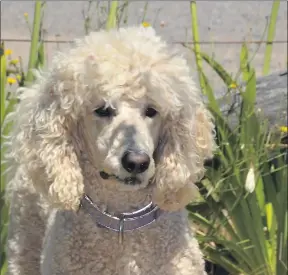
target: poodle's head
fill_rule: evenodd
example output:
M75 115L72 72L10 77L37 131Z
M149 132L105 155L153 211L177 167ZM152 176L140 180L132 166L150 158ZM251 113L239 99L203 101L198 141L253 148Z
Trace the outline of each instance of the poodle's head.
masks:
M161 116L160 108L146 95L145 89L135 86L133 90L123 88L120 96L114 99L96 99L89 113L83 119L79 125L81 129L78 133L83 133L83 140L86 141L85 149L89 148L87 153L91 161L97 169L103 179L110 179L118 182L115 188L133 190L140 188L145 188L155 173L155 151L159 142L160 130L163 120Z
M16 110L17 120L12 138L12 154L25 168L37 188L57 206L67 209L77 209L85 188L85 181L90 179L83 171L83 159L87 160L99 174L102 181L106 179L112 180L117 188L129 191L153 187L152 199L163 209L175 210L185 206L194 194L193 184L203 176L205 158L211 157L214 146L213 135L213 124L209 112L205 109L199 93L192 80L188 65L183 57L173 51L157 36L152 28L132 27L124 29L92 33L66 53L59 54L54 60L52 68L47 74L39 78L37 84L22 91L19 105Z

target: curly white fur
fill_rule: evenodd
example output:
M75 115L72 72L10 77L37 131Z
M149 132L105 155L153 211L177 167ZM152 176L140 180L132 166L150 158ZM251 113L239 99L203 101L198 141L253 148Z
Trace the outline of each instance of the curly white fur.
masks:
M50 72L38 75L36 83L30 87L19 91L20 102L10 119L15 123L10 139L10 151L8 157L13 163L8 191L11 202L8 244L9 275L87 275L91 274L148 275L205 275L202 257L196 241L191 232L184 207L191 201L195 193L194 183L202 177L204 172L204 159L211 157L214 147L212 117L204 107L199 93L195 86L185 59L178 53L172 50L157 36L152 28L131 27L124 29L92 33L65 53L60 53L55 57ZM79 208L79 202L84 193L88 194L99 207L112 213L127 212L143 206L152 199L160 207L169 211L156 222L144 228L127 234L123 245L119 246L116 233L95 226L88 215ZM149 168L139 176L140 185L128 186L116 180L102 180L98 172L103 170L124 179L130 175L121 165L121 155L130 148L147 152L151 160ZM100 118L94 115L94 110L104 105L115 111L113 118ZM143 116L146 106L152 106L159 112L153 119ZM163 149L157 151L160 140L165 142ZM152 154L156 152L155 162Z

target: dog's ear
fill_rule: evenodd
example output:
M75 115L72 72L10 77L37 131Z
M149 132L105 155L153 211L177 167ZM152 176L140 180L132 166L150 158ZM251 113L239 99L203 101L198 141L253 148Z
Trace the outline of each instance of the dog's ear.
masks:
M159 153L155 177L155 186L153 196L153 201L162 209L173 211L183 208L189 203L198 192L194 183L203 177L204 171L204 159L211 157L215 145L214 141L213 126L211 115L201 103L193 106L189 105L189 99L187 103L184 102L183 107L178 113L178 115L172 117L168 115L168 117L164 124L162 136L164 144Z
M50 76L40 78L37 83L30 87L21 90L19 98L20 102L16 107L13 117L14 130L11 135L11 144L10 155L22 168L25 177L31 180L37 191L44 195L53 206L64 209L75 210L79 207L80 198L83 194L84 186L82 173L75 150L71 132L77 123L80 107L74 90L81 89L73 78L68 79L57 73L57 77Z

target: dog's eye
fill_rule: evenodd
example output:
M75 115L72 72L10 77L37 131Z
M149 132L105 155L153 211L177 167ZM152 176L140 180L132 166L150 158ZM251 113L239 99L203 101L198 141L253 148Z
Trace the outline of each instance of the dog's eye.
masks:
M113 110L109 107L102 106L102 107L95 109L94 112L97 116L102 117L109 117L113 115Z
M157 112L154 108L150 107L149 106L146 110L145 114L146 116L151 118L155 116L157 113Z

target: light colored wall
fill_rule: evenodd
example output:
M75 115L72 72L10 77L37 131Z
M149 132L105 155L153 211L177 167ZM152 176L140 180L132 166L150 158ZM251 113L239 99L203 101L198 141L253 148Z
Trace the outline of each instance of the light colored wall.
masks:
M197 1L198 15L201 41L241 41L245 38L252 40L260 40L265 28L272 5L272 1ZM189 5L189 1L149 1L146 20L151 23L155 22L155 29L169 41L191 41L191 21ZM87 5L87 1L48 1L46 5L44 27L47 31L47 38L54 39L57 34L60 39L72 39L84 35L83 18L82 11ZM29 31L25 23L23 14L27 12L32 20L34 3L30 1L8 1L1 2L1 38L20 38L25 39L29 38ZM237 44L217 44L213 45L203 45L202 50L214 55L227 69L235 74L239 68L239 57L241 45ZM274 44L271 71L284 70L287 66L287 44ZM287 40L287 4L284 0L280 5L279 15L275 40ZM145 1L132 1L129 6L129 13L128 24L137 24L141 22ZM29 51L29 43L23 42L7 42L6 46L12 48L15 54L23 56L26 63ZM265 46L261 46L254 59L253 64L259 74L261 73ZM49 61L56 48L63 49L64 45L47 44L46 48ZM207 69L207 73L214 84L219 86L220 81L211 70ZM192 66L195 67L194 56L188 53ZM97 19L95 15L92 25L97 26ZM250 49L256 49L257 45L253 44ZM165 26L161 27L161 21Z

